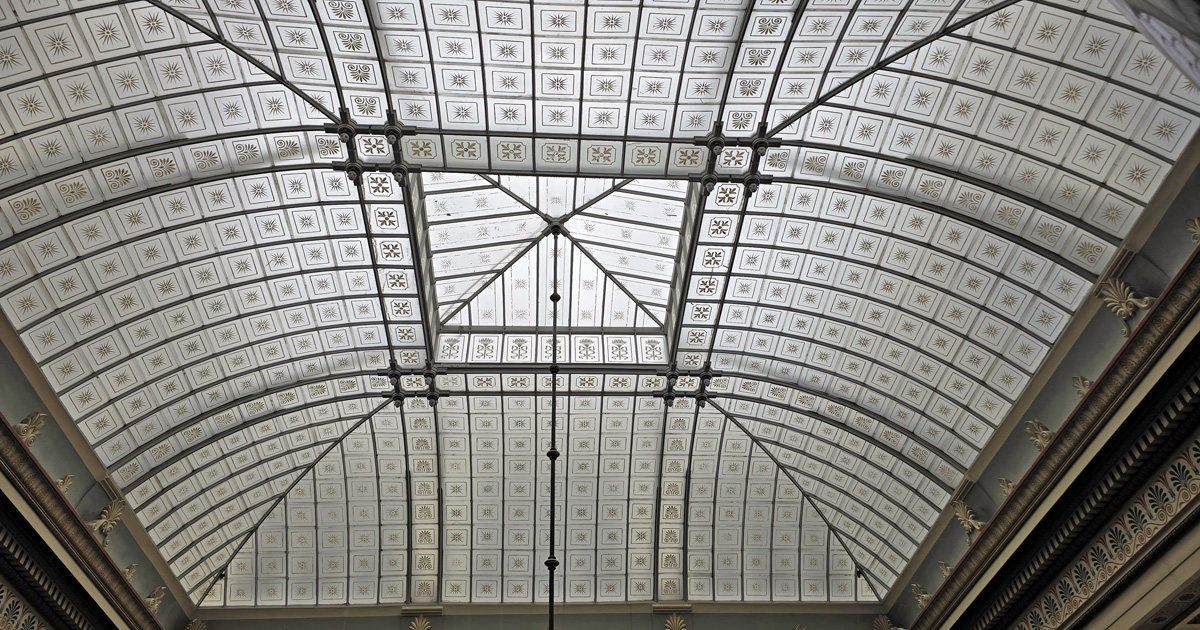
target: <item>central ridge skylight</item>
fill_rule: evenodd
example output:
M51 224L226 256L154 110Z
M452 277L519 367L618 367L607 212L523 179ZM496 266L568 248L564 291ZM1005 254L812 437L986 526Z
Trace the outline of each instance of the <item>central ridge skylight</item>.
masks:
M530 177L432 173L424 176L424 222L429 232L427 257L441 330L439 359L453 361L538 361L531 349L537 335L549 333L550 315L544 304L552 288L553 264L558 265L563 307L560 325L578 352L570 353L568 361L616 360L662 362L663 328L672 291L686 211L687 184L679 181L648 181L625 179ZM564 238L557 259L547 237L553 224L562 225Z

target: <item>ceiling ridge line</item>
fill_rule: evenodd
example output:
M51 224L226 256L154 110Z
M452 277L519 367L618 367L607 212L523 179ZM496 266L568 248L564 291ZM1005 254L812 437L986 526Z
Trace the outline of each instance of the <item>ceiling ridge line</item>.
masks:
M688 184L683 203L684 218L681 222L679 243L675 254L677 271L682 267L682 272L672 277L673 284L665 316L671 331L664 328L667 344L666 354L674 367L683 333L684 320L693 271L695 258L702 232L701 227L707 195L704 191L704 184L692 182ZM716 154L710 150L705 170L706 174L711 174Z
M901 528L891 519L864 501L854 499L868 509L870 514L883 520L889 525L895 528L899 534L912 543L914 547L919 547L919 542ZM763 440L764 443L791 452L803 455L803 451L796 448L787 446L775 440ZM784 466L799 475L817 482L824 481L812 473L805 472L797 466ZM858 482L863 483L862 479L851 473L847 472L839 467L839 471ZM898 553L901 551L885 541L889 548ZM866 526L863 522L856 518L847 516L859 524ZM904 510L906 514L915 520L918 519L910 512Z
M947 25L935 33L925 37L878 61L870 67L854 75L834 88L818 96L812 103L802 106L800 110L783 118L780 122L766 132L765 136L775 136L817 108L891 64L957 30L1000 10L1024 0L1000 0L1002 1L959 21ZM956 15L969 0L959 0L958 6L948 16Z
M237 546L230 554L229 558L219 572L211 572L204 579L215 574L215 578L197 601L197 606L203 602L217 582L225 578L229 567L237 555L254 534L269 517L273 511L286 497L289 492L308 474L313 471L318 463L330 452L356 430L393 402L391 396L356 422L336 440L331 443L309 464L307 469L299 474L287 488L278 495L272 507L268 508Z
M244 49L229 42L222 34L205 26L192 17L167 4L162 0L144 0L182 22L207 36L217 43L269 76L335 123L340 121L334 113L318 100L275 71ZM259 17L265 24L266 20L260 15ZM210 16L213 15L209 7Z
M728 420L736 426L757 446L769 457L779 470L783 472L794 485L801 494L803 499L809 501L831 533L838 538L839 542L853 561L857 572L871 575L884 584L882 580L872 572L863 568L849 547L845 543L841 535L841 531L833 526L823 512L816 505L809 496L807 491L803 489L791 474L774 455L762 445L759 441L740 421L727 411L718 403L710 399L707 401ZM877 601L882 601L870 580L866 580Z

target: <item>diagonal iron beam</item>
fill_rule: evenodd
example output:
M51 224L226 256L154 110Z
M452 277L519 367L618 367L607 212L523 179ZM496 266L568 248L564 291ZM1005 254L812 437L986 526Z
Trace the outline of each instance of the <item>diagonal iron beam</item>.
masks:
M715 401L710 399L707 401L728 420L740 430L771 459L780 472L784 473L802 495L803 499L810 504L830 531L834 535L850 557L856 568L856 572L862 575L869 575L882 584L887 584L873 573L862 567L846 542L841 531L833 526L824 513L793 476L788 468L782 464L775 455L734 416ZM882 601L871 580L867 579L867 583L877 600Z
M276 499L272 505L268 508L231 553L228 559L220 570L209 574L215 577L197 601L197 605L205 600L212 588L227 575L229 566L255 533L278 506L303 478L314 470L317 464L330 452L341 443L352 433L393 402L391 397L358 420L337 439L330 443L289 485Z
M162 0L145 0L149 3L207 36L270 77L281 84L322 114L334 122L340 122L340 118L319 101L276 71L240 47L232 44L220 33L211 29L175 8L168 5Z
M574 245L575 249L584 255L599 270L604 274L606 278L625 294L641 310L656 323L659 327L663 327L663 322L658 319L639 299L632 294L617 277L597 260L592 253L585 248L582 242L573 237L570 232L564 228L562 231L563 235Z
M798 111L786 117L766 132L765 136L774 136L812 111L896 61L945 36L1022 0L1003 0L960 21L949 24L938 31L915 42L886 57L820 96L811 103L803 107ZM955 9L954 13L961 9L967 0L958 0L959 4Z

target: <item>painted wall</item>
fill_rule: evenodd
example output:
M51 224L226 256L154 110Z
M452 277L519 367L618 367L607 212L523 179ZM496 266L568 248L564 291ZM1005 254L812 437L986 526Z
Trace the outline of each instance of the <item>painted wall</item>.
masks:
M67 475L73 475L73 482L64 495L85 521L96 517L108 504L109 500L104 490L89 472L85 464L56 422L48 418L42 433L31 448L34 457L52 479L59 479ZM52 417L6 348L0 346L0 412L9 423L16 425L33 412L42 412ZM136 591L144 596L163 583L143 551L123 525L118 525L106 550L118 568L123 568L136 563L138 568L131 581ZM186 616L168 591L156 617L166 630L180 630L189 622Z

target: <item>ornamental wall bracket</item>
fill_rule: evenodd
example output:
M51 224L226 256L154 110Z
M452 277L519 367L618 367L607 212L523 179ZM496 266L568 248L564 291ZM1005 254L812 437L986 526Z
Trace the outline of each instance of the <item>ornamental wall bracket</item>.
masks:
M1072 384L1080 398L1083 398L1091 387L1093 382L1081 376L1074 376L1072 379Z
M955 516L967 535L969 543L972 539L972 535L983 528L984 523L977 519L973 509L960 499L956 499L949 504L954 511Z
M1002 477L1003 478L999 478L999 482L1001 489L1001 491L1005 497L1009 496L1015 486L1014 482L1006 478Z
M1118 278L1110 277L1096 286L1096 293L1103 301L1105 305L1121 319L1122 335L1127 338L1131 330L1129 322L1137 313L1140 309L1149 307L1155 299L1147 296L1139 296L1129 285Z
M909 586L919 608L924 609L932 599L932 595L925 591L925 589L920 585L916 583L913 583Z
M109 542L109 538L117 523L121 520L126 503L124 500L117 499L102 510L97 519L88 523L88 525L102 542L103 546L107 547Z
M38 412L33 412L27 416L24 420L15 427L15 433L22 443L27 447L32 447L35 441L40 435L45 425L46 418L46 414Z
M1190 234L1190 239L1193 244L1200 244L1200 218L1191 218L1186 221L1185 224L1187 230Z
M70 487L72 487L74 476L69 474L54 481L56 485L60 491L65 494Z
M131 581L133 577L136 573L138 565L136 563L132 563L123 569L122 572L126 579Z
M158 586L152 591L150 595L145 598L145 603L150 612L154 613L158 612L166 593L166 588L163 586Z
M905 629L893 626L890 618L886 615L879 615L872 621L872 630L903 630Z
M953 567L949 565L943 561L938 561L939 570L944 578L949 576L953 571Z
M1054 432L1034 418L1025 422L1025 431L1033 443L1036 450L1040 452L1044 450L1054 436Z

